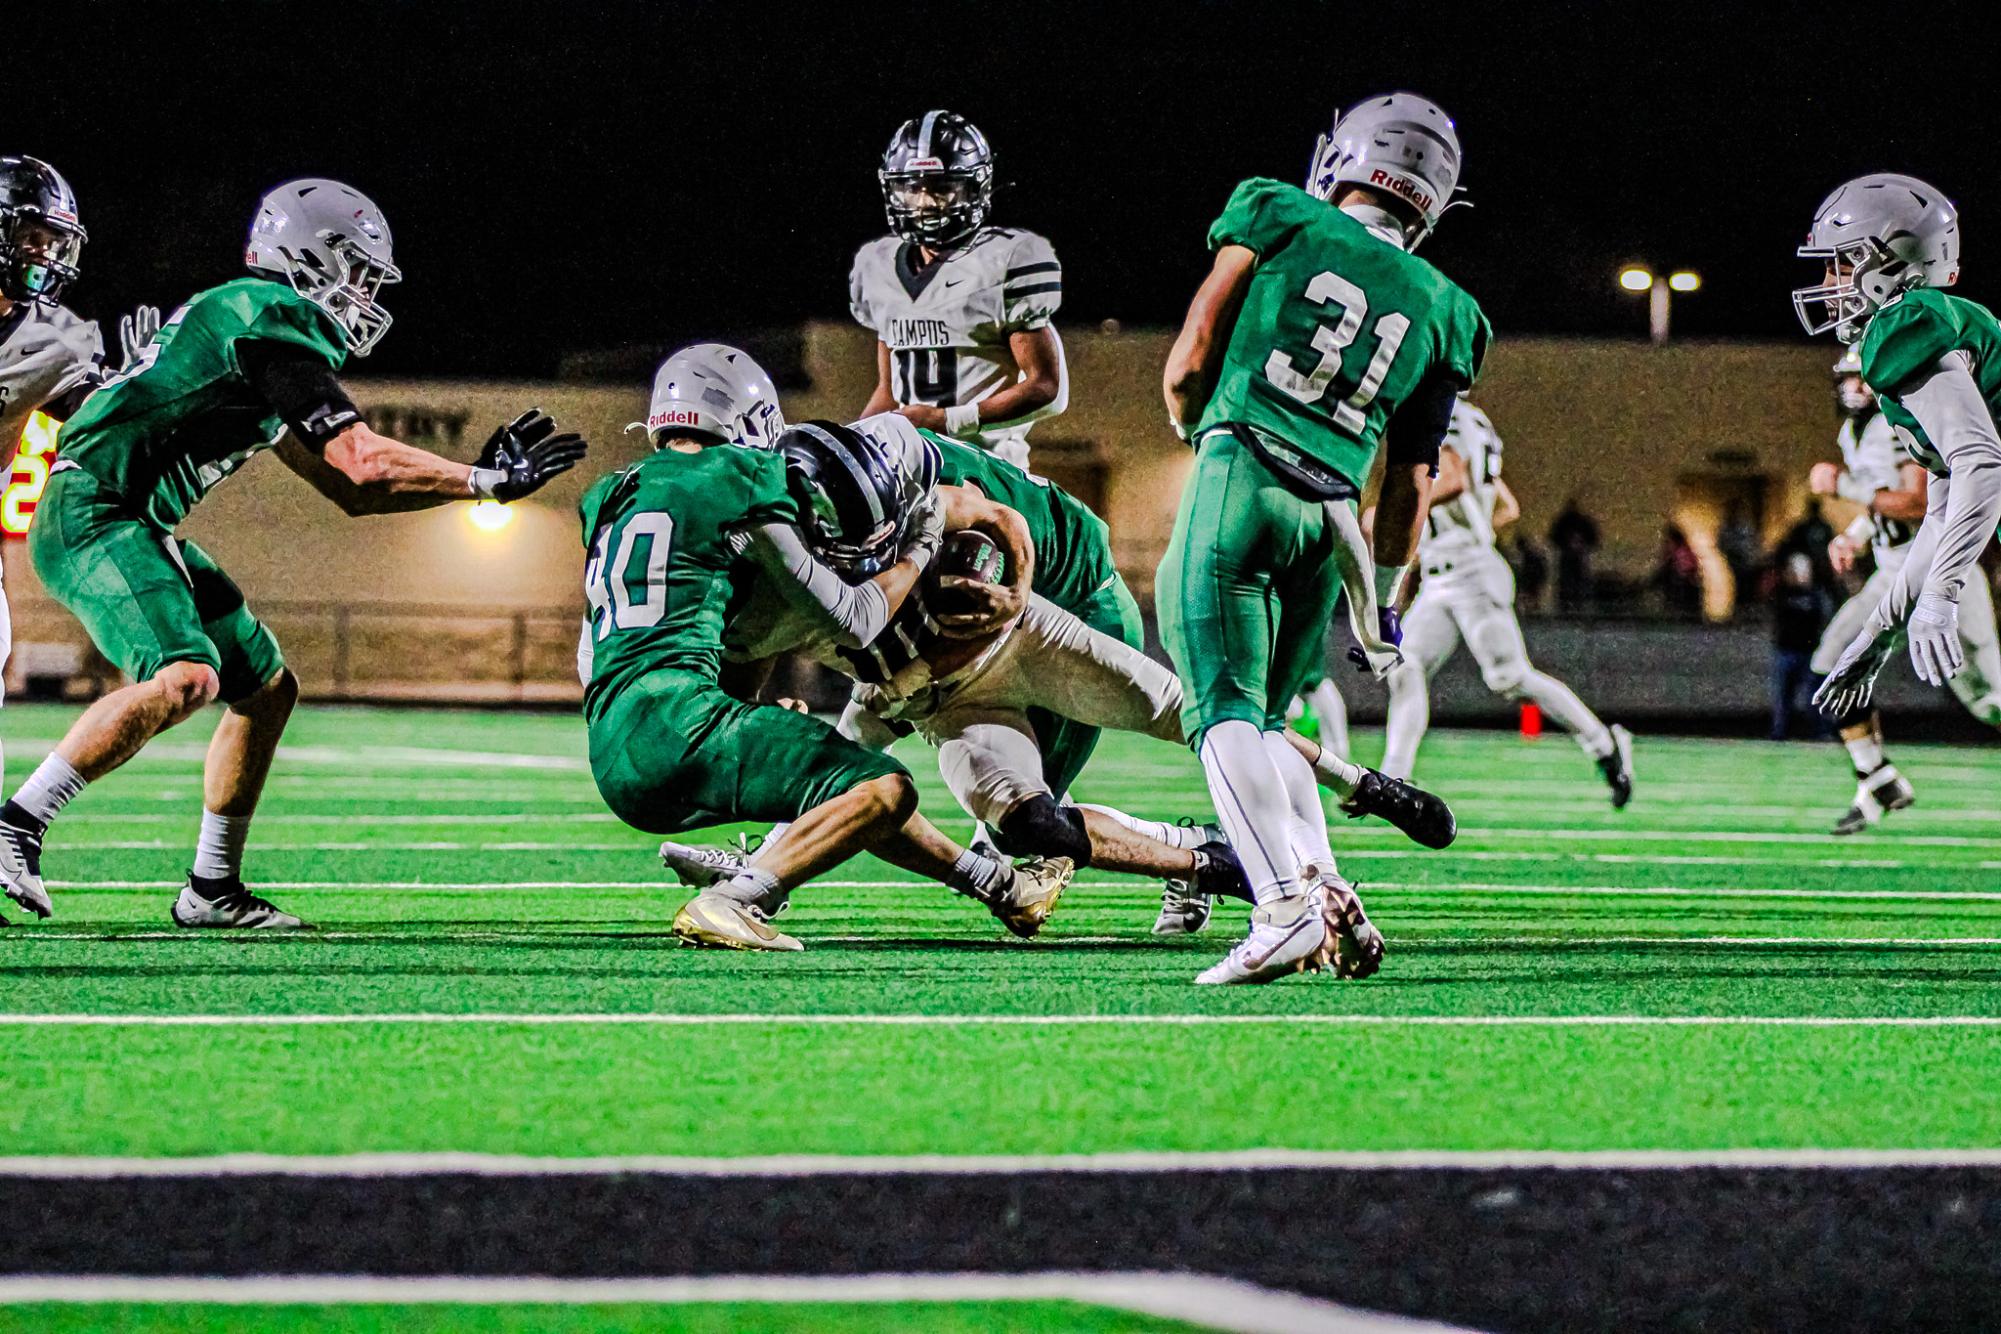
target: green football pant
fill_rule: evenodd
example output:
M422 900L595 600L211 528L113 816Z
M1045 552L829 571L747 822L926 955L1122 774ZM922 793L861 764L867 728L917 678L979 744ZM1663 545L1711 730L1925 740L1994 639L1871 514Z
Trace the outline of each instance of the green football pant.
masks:
M1156 606L1163 642L1185 688L1184 726L1189 745L1199 752L1205 730L1224 720L1241 720L1267 732L1282 729L1287 705L1324 661L1324 636L1342 586L1334 556L1337 535L1323 502L1297 496L1227 429L1211 431L1202 440L1156 580Z
M1078 777L1098 745L1102 729L1036 707L1026 711L1042 758L1042 772L1053 794L1061 799ZM1144 623L1138 606L1125 580L1114 572L1106 583L1081 604L1065 608L1091 628L1140 650L1144 651Z
M241 591L204 550L136 517L90 473L71 466L52 473L36 507L27 545L38 573L52 596L74 615L106 658L135 681L148 681L170 662L199 662L218 671L221 700L231 704L249 697L278 674L284 663L274 635L248 609Z
M643 676L619 692L589 723L590 760L595 781L609 808L627 824L649 833L666 834L736 821L788 822L874 778L908 772L896 759L843 738L822 721L781 708L738 701L700 674L664 669Z

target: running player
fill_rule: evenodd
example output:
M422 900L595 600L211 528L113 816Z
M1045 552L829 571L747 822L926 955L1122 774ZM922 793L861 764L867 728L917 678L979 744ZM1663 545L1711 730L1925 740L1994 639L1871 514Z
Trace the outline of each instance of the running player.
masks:
M1606 726L1566 684L1532 667L1514 607L1514 573L1495 545L1496 532L1519 517L1520 506L1502 476L1502 443L1486 414L1462 397L1455 405L1441 455L1418 553L1424 581L1403 620L1403 661L1388 674L1390 698L1383 772L1402 778L1410 777L1428 722L1428 681L1464 640L1478 663L1487 689L1507 698L1529 700L1572 735L1606 780L1614 808L1624 808L1633 793L1632 736L1623 726Z
M1369 100L1339 119L1317 148L1307 191L1263 178L1242 182L1209 233L1215 259L1170 355L1163 385L1170 421L1198 450L1156 586L1163 639L1186 688L1185 734L1201 758L1221 821L1248 872L1257 904L1248 938L1197 980L1210 983L1265 982L1298 970L1338 938L1342 974L1363 977L1377 969L1384 945L1351 886L1338 875L1310 771L1283 734L1284 710L1319 657L1338 591L1345 586L1357 639L1378 675L1399 659L1379 628L1413 552L1455 393L1476 379L1490 333L1485 318L1467 295L1412 251L1444 213L1460 174L1459 140L1449 118L1432 102L1404 93ZM1354 510L1387 428L1392 450L1378 506L1372 562Z

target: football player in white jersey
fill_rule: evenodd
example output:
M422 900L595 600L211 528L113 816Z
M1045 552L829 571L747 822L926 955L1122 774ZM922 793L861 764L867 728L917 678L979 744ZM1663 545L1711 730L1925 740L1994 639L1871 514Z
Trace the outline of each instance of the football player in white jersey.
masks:
M72 188L53 167L30 156L0 157L0 453L11 463L30 417L39 410L57 421L65 420L86 393L102 379L103 342L97 323L82 318L60 303L66 288L76 277L85 236ZM158 310L144 308L121 322L127 359L158 330ZM0 588L0 668L11 652L11 620Z
M916 424L981 446L1026 469L1028 431L1034 422L1064 411L1069 387L1062 344L1051 321L1062 300L1062 269L1047 239L1027 230L987 225L994 185L994 156L983 134L963 116L935 109L902 124L885 151L879 173L891 233L860 248L851 271L850 295L853 318L877 334L878 383L860 417L896 410Z
M1625 727L1605 725L1564 683L1532 667L1514 608L1515 584L1511 568L1495 546L1495 532L1520 516L1519 504L1501 476L1502 443L1487 416L1462 396L1453 409L1418 553L1424 581L1403 622L1402 662L1389 672L1390 701L1383 773L1408 779L1429 719L1427 681L1464 640L1474 655L1488 689L1507 698L1531 701L1572 735L1601 770L1616 809L1629 803L1633 790L1632 737Z
M1843 420L1836 437L1842 463L1820 462L1810 472L1813 494L1838 496L1863 506L1863 513L1829 545L1829 557L1838 574L1851 569L1866 549L1875 567L1861 591L1844 603L1827 626L1810 666L1818 674L1828 674L1902 571L1928 503L1928 473L1908 455L1863 378L1859 351L1852 346L1833 368L1836 399ZM1991 593L1983 577L1968 578L1959 599L1958 632L1967 666L1947 682L1953 693L1978 721L2001 728L2001 654ZM1886 813L1912 805L1915 791L1885 755L1880 711L1872 708L1840 729L1857 777L1854 801L1831 829L1839 835L1855 834L1880 821Z

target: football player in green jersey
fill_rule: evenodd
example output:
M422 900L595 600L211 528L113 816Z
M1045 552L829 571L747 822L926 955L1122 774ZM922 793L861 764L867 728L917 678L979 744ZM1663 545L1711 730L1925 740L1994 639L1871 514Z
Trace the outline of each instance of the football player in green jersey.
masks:
M586 445L534 411L497 430L474 467L375 434L334 377L350 356L369 352L391 321L376 295L397 277L387 222L369 199L336 181L309 179L281 185L263 198L245 257L252 275L197 294L172 315L139 357L93 392L64 425L28 546L46 588L80 621L100 650L135 682L95 702L0 811L0 878L9 897L44 917L52 908L40 874L41 842L49 822L84 786L124 764L157 734L219 699L228 707L208 749L202 823L193 866L171 915L181 927L297 928L304 924L244 887L240 862L252 814L299 689L269 629L248 610L240 590L208 555L173 530L206 493L256 453L275 445L282 460L351 515L421 509L460 499L519 499L575 465Z
M1814 697L1816 704L1838 719L1867 707L1877 677L1903 632L1917 676L1931 685L1943 684L1965 667L1958 624L1960 592L2001 520L2001 435L1995 420L2001 405L2001 323L1987 307L1942 292L1958 279L1960 246L1958 210L1942 192L1911 176L1878 173L1848 181L1822 201L1800 256L1823 263L1823 283L1794 291L1795 309L1810 335L1833 331L1844 343L1859 344L1861 375L1913 458L1931 473L1925 515L1902 569Z
M1338 593L1346 588L1356 637L1378 675L1398 661L1391 605L1424 519L1425 497L1457 392L1477 377L1490 333L1476 303L1412 250L1444 213L1461 169L1457 132L1439 107L1403 92L1368 101L1342 116L1317 148L1307 190L1260 178L1241 183L1208 236L1216 256L1167 362L1163 387L1171 422L1198 450L1155 587L1163 639L1186 688L1185 732L1202 760L1219 816L1249 874L1258 905L1248 938L1197 980L1210 983L1265 982L1297 970L1335 937L1342 974L1363 977L1377 969L1383 946L1352 888L1337 874L1309 765L1284 738L1284 710L1318 660ZM1373 566L1354 511L1387 429L1390 451L1375 520Z
M747 438L728 398L729 381L711 381L709 395L652 414L655 454L593 485L582 503L590 612L579 654L594 776L611 810L635 827L662 834L740 820L793 820L789 834L708 885L676 914L674 932L694 944L752 950L798 950L801 943L768 925L795 886L866 848L907 869L958 885L972 858L916 812L916 792L903 765L798 711L736 700L720 686L725 615L745 580L795 578L746 553L770 526L814 531L838 516L862 535L852 551L856 575L894 611L911 592L943 535L942 514L919 502L931 480L905 478L884 453L852 438L838 477L818 480L793 474L785 450L731 447ZM1016 873L994 864L985 888L1005 896ZM787 434L845 430L816 423ZM714 356L683 359L689 373Z

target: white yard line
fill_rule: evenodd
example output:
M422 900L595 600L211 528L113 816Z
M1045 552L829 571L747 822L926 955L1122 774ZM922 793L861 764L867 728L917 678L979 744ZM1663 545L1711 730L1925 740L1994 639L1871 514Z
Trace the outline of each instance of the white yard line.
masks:
M1405 930L1397 934L1398 949L1414 952L1472 944L1502 944L1526 948L1563 945L1750 947L1781 946L1983 948L2001 947L2001 936L1860 936L1605 935L1585 932L1521 934L1510 932L1467 933L1462 930ZM461 929L427 923L385 924L417 928L410 931L320 929L308 934L234 938L237 944L346 940L378 942L420 940L426 944L573 941L582 946L609 929L623 936L637 934L625 920L583 921L549 925L546 929ZM181 929L139 930L65 930L37 926L32 941L94 941L121 942L205 939ZM1135 932L1123 935L1052 935L1035 944L1010 948L1042 949L1141 943L1153 938ZM878 943L883 935L801 933L801 938L815 946ZM664 918L643 932L665 944L669 938Z
M2001 1028L2001 1015L1858 1016L1597 1014L1593 1015L1412 1015L1349 1013L1195 1014L1190 1013L1034 1015L986 1014L789 1014L633 1012L443 1012L195 1014L61 1013L0 1013L0 1027L221 1028L266 1027L468 1026L681 1027L726 1026L812 1027L1232 1027L1236 1026L1514 1028L1776 1027L1781 1028Z
M461 1277L355 1278L324 1276L233 1278L48 1277L0 1279L0 1303L115 1303L232 1305L558 1305L597 1304L1070 1302L1168 1318L1236 1334L1447 1334L1459 1327L1373 1313L1228 1279L1144 1271L1097 1274L1056 1272L1027 1274L877 1274L842 1276L730 1276L691 1278L593 1279Z
M1043 1173L1105 1174L1285 1170L1589 1170L1674 1171L1706 1168L1835 1170L1928 1167L2001 1167L2001 1148L1799 1148L1550 1150L1520 1149L1297 1150L1281 1148L1199 1151L1122 1151L1070 1154L986 1155L926 1154L793 1154L733 1157L658 1155L546 1156L447 1151L298 1155L243 1153L185 1157L119 1156L0 1156L0 1178L53 1180L267 1176L370 1179L454 1175L506 1177L558 1177L640 1174L732 1178L850 1175L969 1175Z

